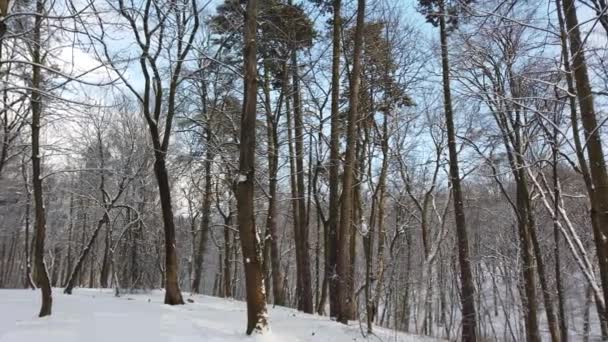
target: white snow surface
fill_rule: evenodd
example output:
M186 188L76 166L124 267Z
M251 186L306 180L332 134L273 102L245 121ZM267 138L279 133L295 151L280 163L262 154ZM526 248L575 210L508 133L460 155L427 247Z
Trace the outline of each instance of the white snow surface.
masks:
M59 288L53 291L53 313L51 317L37 318L40 301L40 292L29 290L0 290L0 342L134 342L138 341L155 342L237 342L241 341L260 342L349 342L356 341L429 342L438 340L406 334L376 327L374 336L363 338L358 321L347 326L331 321L326 317L306 314L287 308L269 306L271 331L263 335L246 336L244 332L246 325L246 307L244 302L199 295L189 296L184 292L184 297L195 302L176 306L163 305L163 291L154 291L144 294L124 294L116 298L111 290L87 289L76 289L73 295L64 295Z

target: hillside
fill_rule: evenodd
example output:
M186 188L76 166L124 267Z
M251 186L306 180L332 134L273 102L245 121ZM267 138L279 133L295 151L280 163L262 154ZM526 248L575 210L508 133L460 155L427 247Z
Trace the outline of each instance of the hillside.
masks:
M195 302L182 306L162 305L163 293L156 291L148 294L126 295L117 298L109 290L76 290L72 296L64 295L55 288L53 316L43 318L36 318L40 298L39 291L19 290L0 290L0 342L83 342L118 342L125 341L165 342L235 342L239 341L290 342L311 342L315 341L334 342L364 341L358 324L347 327L330 321L325 317L304 314L291 309L280 307L270 308L272 334L264 336L248 337L244 334L246 316L244 302L205 296L186 297ZM369 341L391 341L396 342L425 341L429 342L436 340L379 329L376 336L369 337Z

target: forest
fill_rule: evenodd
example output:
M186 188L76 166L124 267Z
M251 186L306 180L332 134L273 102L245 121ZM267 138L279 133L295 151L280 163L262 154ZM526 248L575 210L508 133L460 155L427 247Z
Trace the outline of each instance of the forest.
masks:
M608 106L608 1L595 0L0 0L0 289L39 289L39 301L27 309L41 317L55 315L65 297L85 288L106 289L118 298L162 289L164 305L188 307L211 296L246 301L246 313L237 324L246 335L265 335L274 327L271 307L284 307L325 318L337 327L354 324L365 339L382 329L453 341L608 341L608 172L606 163Z

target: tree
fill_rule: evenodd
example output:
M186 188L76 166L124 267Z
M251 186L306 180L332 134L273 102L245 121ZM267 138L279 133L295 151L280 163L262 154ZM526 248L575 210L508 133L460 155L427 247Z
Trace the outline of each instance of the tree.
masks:
M339 311L337 315L337 320L346 325L349 319L354 319L354 306L352 290L353 275L351 271L351 262L350 243L354 228L353 216L354 198L354 177L356 165L356 135L359 117L359 93L361 85L361 56L363 48L363 38L366 2L362 0L358 0L356 26L355 31L353 57L350 85L349 107L347 119L346 144L340 214L339 236L337 248L337 262L336 269L340 284L337 292L339 304Z
M604 302L608 304L608 260L606 240L604 237L608 234L608 177L599 127L597 119L593 95L585 55L584 45L581 36L575 3L571 0L562 0L562 6L559 10L563 10L569 45L570 55L572 59L572 71L574 78L584 135L587 147L587 153L591 185L590 189L591 211L592 220L596 218L598 227L603 231L594 233L602 283ZM604 322L608 321L607 315L604 311Z
M103 27L93 38L100 45L101 53L118 76L140 104L149 133L154 151L154 173L157 181L162 213L164 236L165 264L165 303L172 305L184 303L180 290L178 278L179 273L176 246L176 234L169 173L167 169L167 160L173 121L177 111L178 91L184 77L184 64L191 51L200 24L199 15L200 10L196 0L172 1L168 7L153 0L146 0L139 12L135 11L125 1L120 0L117 7L113 7L108 10L119 15L129 29L133 40L138 48L140 69L144 78L144 89L141 93L121 71L121 60L116 57L108 43ZM163 73L166 62L170 63L167 74ZM105 18L98 18L103 22ZM177 44L170 44L174 40Z
M238 221L242 252L245 270L246 282L246 292L248 319L246 332L248 335L254 332L262 334L269 328L267 316L266 301L266 295L264 289L264 279L262 265L262 252L260 238L256 229L254 209L254 187L255 167L257 83L256 36L258 5L258 0L248 0L245 17L244 48L243 52L245 76L244 81L244 97L240 131L239 154L239 173L236 182Z
M41 289L42 297L41 307L39 317L51 315L52 307L52 297L51 286L47 269L44 258L45 249L46 227L46 214L44 205L43 192L40 141L40 131L42 124L42 117L43 109L42 102L43 98L42 93L42 86L43 82L42 78L40 65L44 63L41 53L42 37L42 24L43 18L38 14L35 19L32 43L32 64L31 125L32 178L34 202L35 220L34 224L35 230L35 245L34 249L35 269L35 275L36 285ZM43 13L45 9L43 0L36 1L36 13Z
M464 208L464 199L459 170L455 126L451 95L448 32L457 26L458 20L456 5L448 7L444 0L420 0L420 5L429 22L439 27L441 50L442 78L443 83L444 105L447 133L449 157L450 181L452 185L454 200L454 210L458 251L458 257L460 268L462 315L462 341L476 341L476 326L475 289L469 254L469 246ZM464 1L465 4L471 1Z

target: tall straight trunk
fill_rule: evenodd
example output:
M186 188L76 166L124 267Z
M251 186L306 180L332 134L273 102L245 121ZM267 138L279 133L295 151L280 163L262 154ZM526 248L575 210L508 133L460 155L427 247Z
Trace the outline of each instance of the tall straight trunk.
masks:
M262 266L262 253L260 239L255 225L254 200L255 157L256 139L256 98L258 83L256 65L256 33L258 4L258 0L248 0L245 16L244 52L244 68L245 72L244 85L244 97L240 131L239 156L239 173L237 181L237 197L238 221L245 272L245 279L248 319L246 333L264 333L268 328L268 324L266 304L266 295L264 291L264 276Z
M211 168L214 155L211 145L211 139L212 133L210 129L206 127L205 131L206 139L206 153L204 165L204 188L202 208L202 215L201 219L199 244L195 259L194 272L194 278L192 284L192 293L199 293L200 289L205 249L208 240L210 217L210 213L212 198L212 179Z
M270 83L268 66L264 67L264 89L266 113L268 148L268 175L269 179L268 192L269 197L268 202L268 209L266 222L267 236L265 244L268 244L270 257L269 261L264 261L270 263L272 281L273 303L281 306L285 306L285 297L283 289L283 274L280 265L280 251L278 245L279 238L277 224L277 196L279 144L277 128L278 118L281 108L280 103L276 113L276 118L272 113L270 103L271 99L270 94Z
M296 173L296 164L294 153L295 155L293 144L293 122L290 104L290 97L286 97L287 138L290 176L289 175L291 194L291 199L293 218L294 240L296 259L296 304L299 310L303 310L302 303L303 303L302 296L302 271L301 271L303 263L302 249L300 247L301 234L300 225L300 216L297 186ZM289 86L287 64L285 63L284 67L286 92L291 93L292 91Z
M35 264L35 277L37 286L41 289L42 299L39 317L51 315L52 307L52 299L51 286L44 258L45 241L46 233L46 215L43 197L40 144L41 114L42 116L42 95L40 90L42 84L41 69L40 65L43 63L41 55L41 35L42 15L36 15L33 31L32 58L32 82L31 105L32 118L31 119L32 179L34 200L35 220L35 246L34 250ZM36 13L40 14L44 13L44 5L42 0L36 1Z
M469 258L469 250L466 224L462 191L459 172L455 127L453 115L450 84L448 50L447 31L445 19L445 9L443 1L441 2L440 31L442 70L444 101L444 108L446 121L449 156L449 164L450 180L452 185L454 200L454 209L458 255L460 270L462 317L462 333L461 337L463 342L473 342L477 340L476 335L476 323L475 290L471 266Z
M337 258L340 198L339 191L340 140L339 96L340 92L340 62L341 46L340 41L341 19L341 0L333 0L332 59L331 110L330 127L331 125L330 140L329 190L329 211L327 238L324 251L325 257L324 278L329 280L329 289L330 317L337 317L340 310L339 306L338 289L340 285L337 275Z
M367 232L362 233L365 258L365 277L364 292L366 311L367 334L371 334L373 331L373 326L375 311L374 306L373 295L371 291L372 286L373 268L374 257L373 255L374 247L375 223L377 196L376 190L372 199L369 222ZM360 169L360 176L362 177L364 172L365 166L362 164L365 157L364 151L359 157ZM361 145L366 146L369 138L369 129L364 129L364 140ZM360 200L359 187L357 185L355 195L357 198L357 206L360 206ZM371 178L371 167L367 176ZM373 114L373 105L370 111ZM363 146L362 151L366 150ZM359 207L356 211L360 209Z
M379 306L381 292L384 281L385 244L386 234L386 230L384 226L384 218L386 190L386 180L388 169L389 153L388 138L388 113L385 111L384 116L382 130L381 146L383 159L378 183L377 220L377 229L378 233L377 250L378 259L376 275L376 285L374 303L376 310Z
M563 64L569 98L569 105L573 139L577 158L579 165L586 187L591 208L590 214L592 228L600 272L600 277L604 294L606 291L606 284L608 284L608 262L601 228L599 227L598 212L596 208L595 193L588 165L585 158L583 146L580 138L576 100L574 81L571 70L570 57L568 49L568 35L564 21L561 0L555 0L560 30L560 39ZM606 337L607 322L607 318L603 308L600 306L599 301L596 301L596 308L599 313L602 335ZM557 196L555 199L557 204L558 199ZM566 334L564 338L568 338ZM566 319L561 317L559 319Z
M301 264L298 270L300 274L301 296L298 307L301 310L307 313L313 313L313 301L314 301L311 284L311 276L309 247L309 220L305 200L304 169L303 119L302 108L296 51L294 49L291 54L291 63L293 83L293 96L295 144L296 187L296 200L298 203L298 221L299 239L296 243L296 248L300 248Z
M350 289L351 277L350 241L353 228L353 205L354 200L353 191L356 164L356 149L357 139L356 135L359 115L358 110L361 79L361 55L363 44L363 35L366 1L358 0L357 16L355 33L353 65L351 75L349 105L346 139L346 147L342 188L342 193L340 213L339 236L337 247L337 275L339 283L338 290L339 311L336 319L342 323L347 324L349 318L353 317Z
M597 121L592 91L588 73L584 51L584 46L581 37L575 4L573 0L563 0L562 4L565 20L566 31L569 39L569 46L572 59L572 70L574 75L576 90L587 149L592 193L590 199L592 203L591 208L592 222L595 215L597 230L594 234L600 269L600 275L604 298L604 302L608 302L608 262L606 253L607 247L606 239L602 237L608 235L608 177L601 139L601 131ZM605 311L602 320L604 324L608 321ZM559 7L559 1L555 2Z

